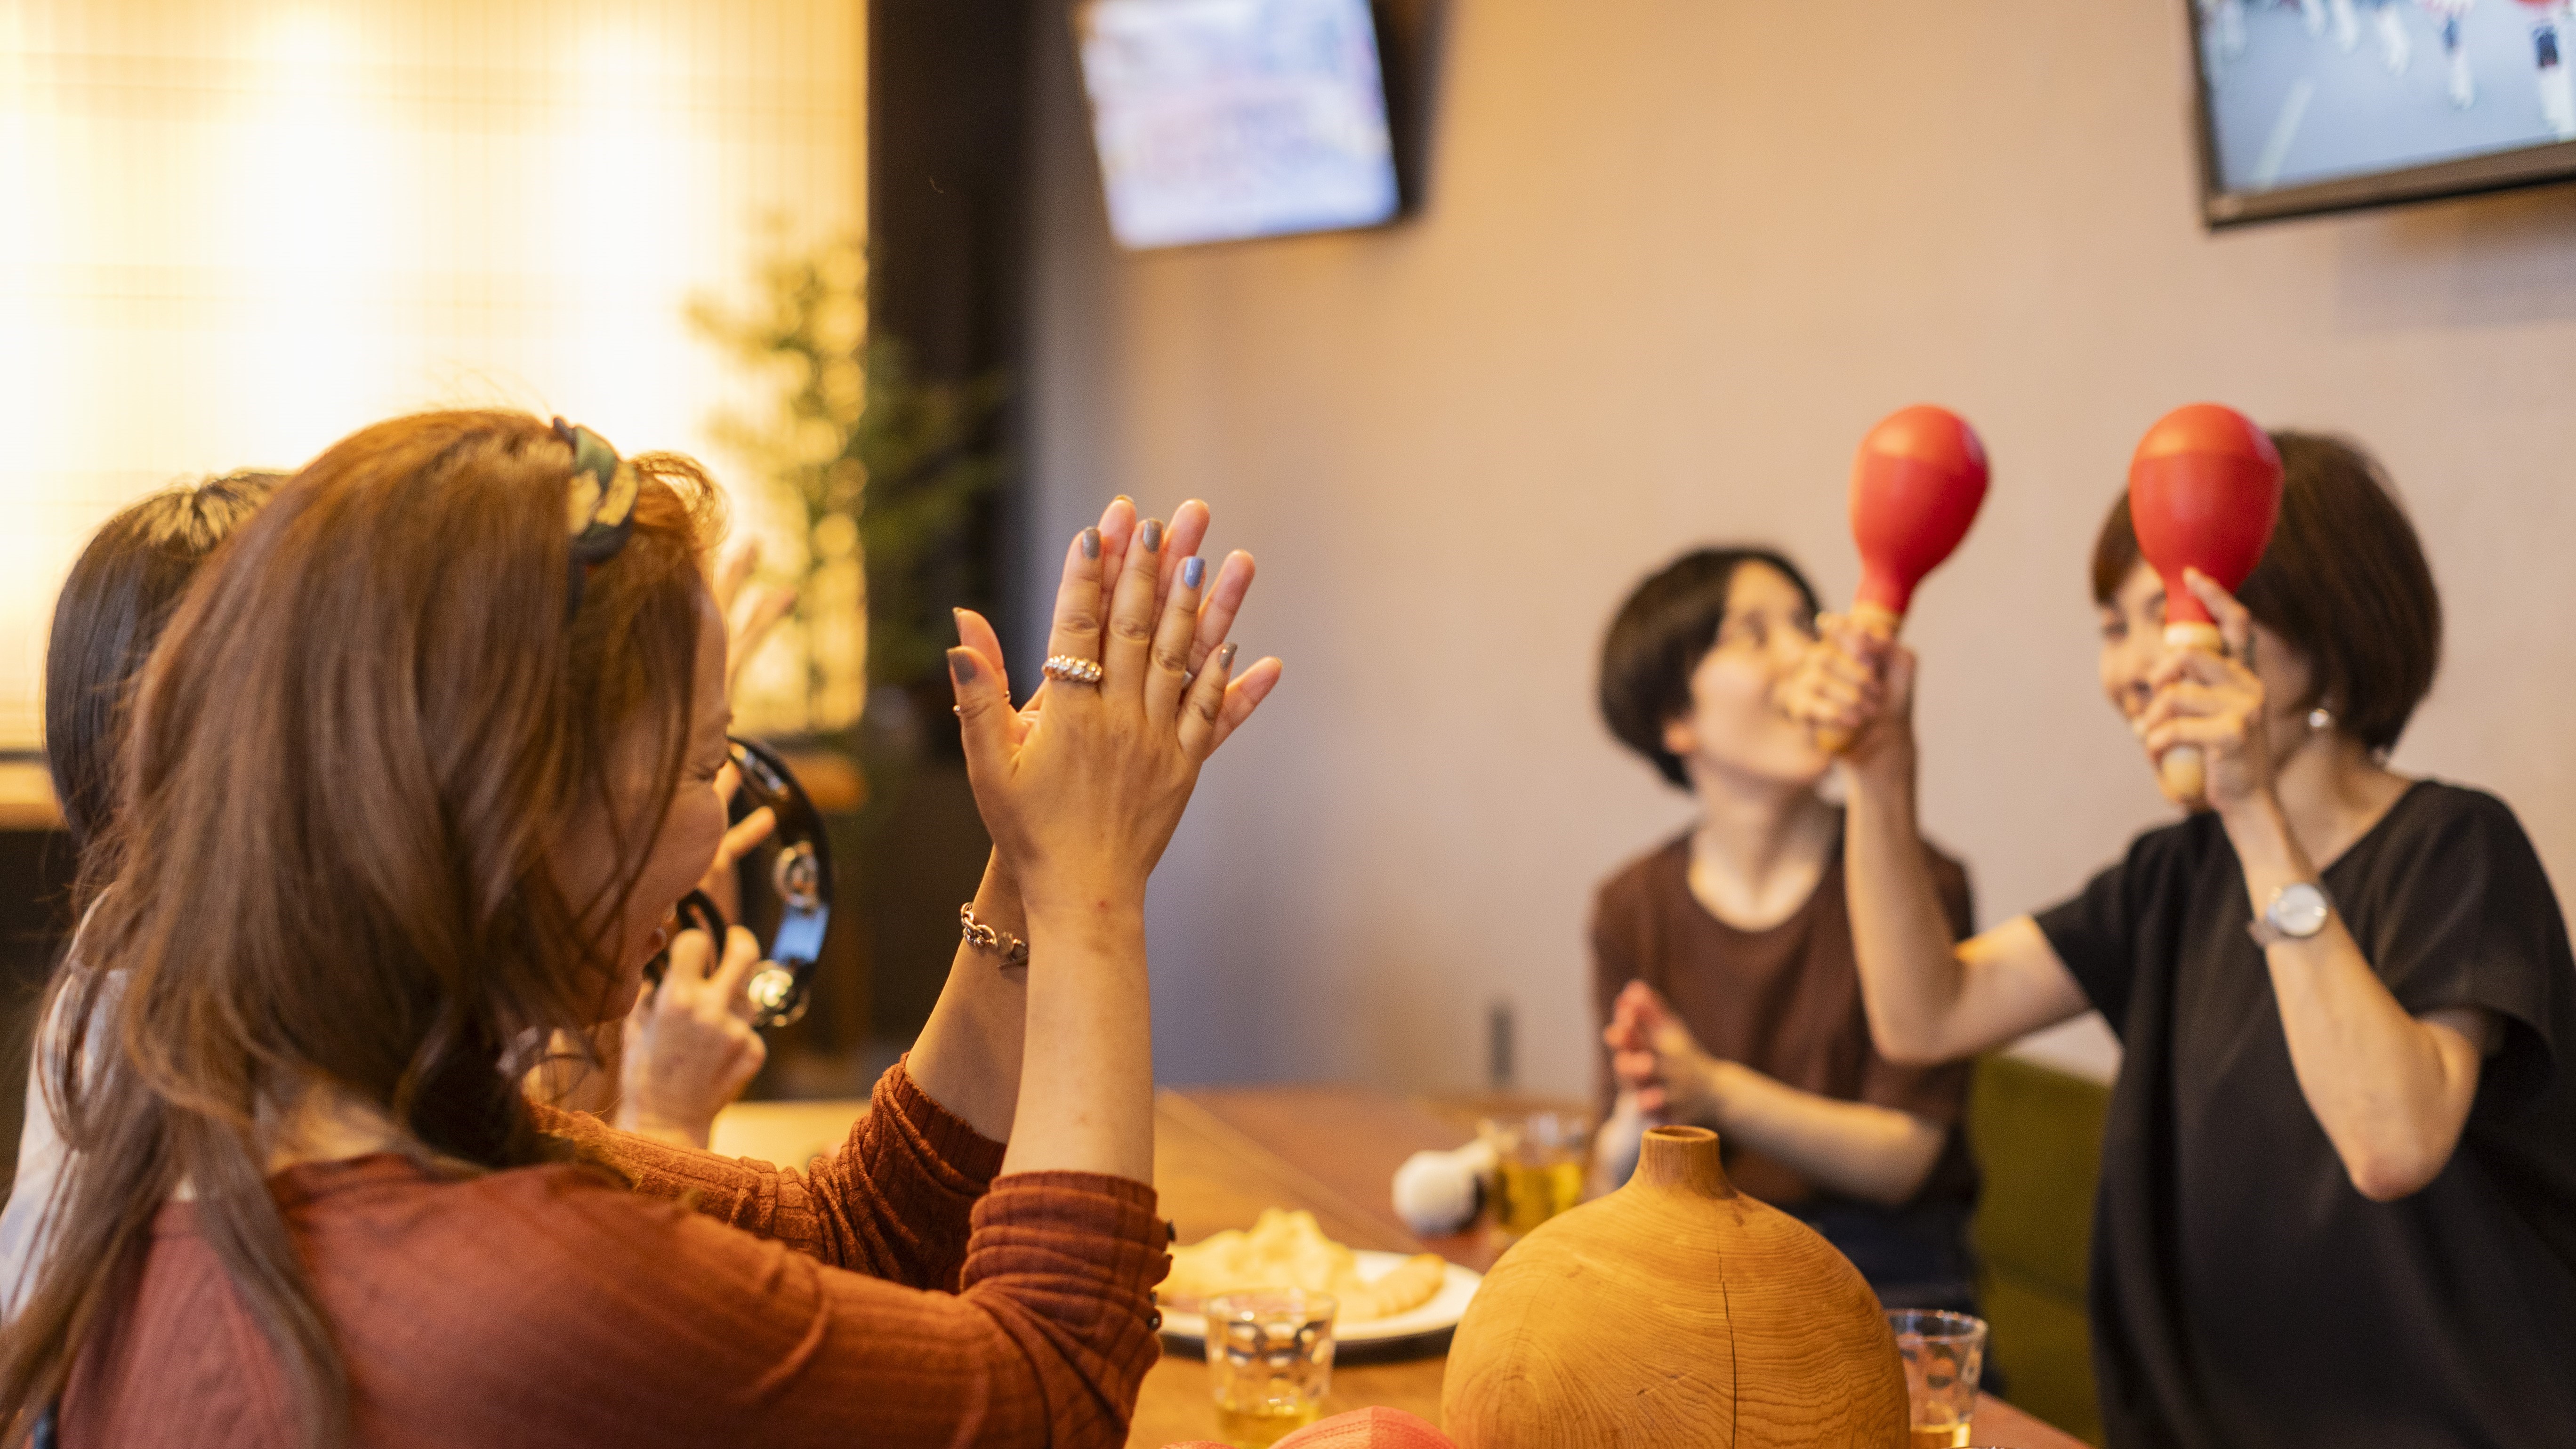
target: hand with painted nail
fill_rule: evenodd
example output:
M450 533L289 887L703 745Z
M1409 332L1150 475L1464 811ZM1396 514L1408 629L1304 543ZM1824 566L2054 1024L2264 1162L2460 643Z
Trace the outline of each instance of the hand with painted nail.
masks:
M1200 590L1196 625L1190 649L1189 670L1194 676L1223 645L1258 571L1252 554L1241 549L1228 552L1208 579L1205 562L1196 553L1211 523L1211 509L1195 498L1180 505L1160 540L1154 607L1159 618L1183 572L1195 565L1202 571L1191 587ZM1098 607L1104 618L1110 609L1112 591L1123 572L1128 549L1138 536L1138 516L1133 501L1123 495L1111 501L1093 530L1101 556ZM982 618L971 611L957 610L960 643L997 662L1002 658L998 640ZM1022 727L1041 710L1048 691L1042 682L1021 707Z
M958 613L961 644L949 654L970 778L997 852L1032 910L1065 900L1141 900L1144 883L1175 828L1205 759L1255 710L1280 677L1280 662L1267 658L1237 673L1234 646L1221 642L1251 580L1250 559L1214 575L1197 555L1174 556L1205 533L1205 505L1184 505L1177 528L1152 519L1134 523L1132 505L1121 499L1068 549L1048 649L1050 657L1098 663L1097 684L1065 673L1049 681L1043 710L1014 711L997 641L987 621L968 610Z

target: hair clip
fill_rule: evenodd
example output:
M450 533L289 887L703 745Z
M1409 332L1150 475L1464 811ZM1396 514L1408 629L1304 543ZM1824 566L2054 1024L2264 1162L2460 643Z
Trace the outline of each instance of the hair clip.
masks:
M635 469L596 433L557 416L552 419L552 430L573 450L574 460L567 501L567 525L571 539L567 618L577 613L587 570L617 555L632 534L634 508L640 485Z

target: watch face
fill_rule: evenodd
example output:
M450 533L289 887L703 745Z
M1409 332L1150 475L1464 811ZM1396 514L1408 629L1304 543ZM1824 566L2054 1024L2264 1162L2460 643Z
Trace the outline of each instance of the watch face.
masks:
M2302 938L2314 936L2322 929L2330 912L2330 905L2324 893L2313 884L2297 883L2282 889L2271 904L2266 914L2273 926L2287 936Z

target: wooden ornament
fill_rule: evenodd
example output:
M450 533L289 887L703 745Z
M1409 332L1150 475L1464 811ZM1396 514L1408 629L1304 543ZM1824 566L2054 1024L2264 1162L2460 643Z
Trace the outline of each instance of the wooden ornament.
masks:
M1695 1127L1657 1127L1646 1132L1639 1164L1627 1187L1547 1222L1510 1249L1487 1275L1455 1333L1443 1385L1443 1426L1462 1449L1695 1449L1696 1445L1740 1449L1904 1449L1908 1442L1908 1393L1898 1349L1874 1293L1851 1263L1804 1223L1735 1191L1721 1167L1717 1134Z

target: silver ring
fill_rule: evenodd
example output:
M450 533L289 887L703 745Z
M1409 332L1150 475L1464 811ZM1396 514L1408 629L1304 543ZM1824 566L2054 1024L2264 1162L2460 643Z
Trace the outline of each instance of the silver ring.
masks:
M1061 654L1049 656L1043 667L1043 672L1049 677L1069 682L1095 686L1100 684L1104 676L1103 668L1097 661Z

